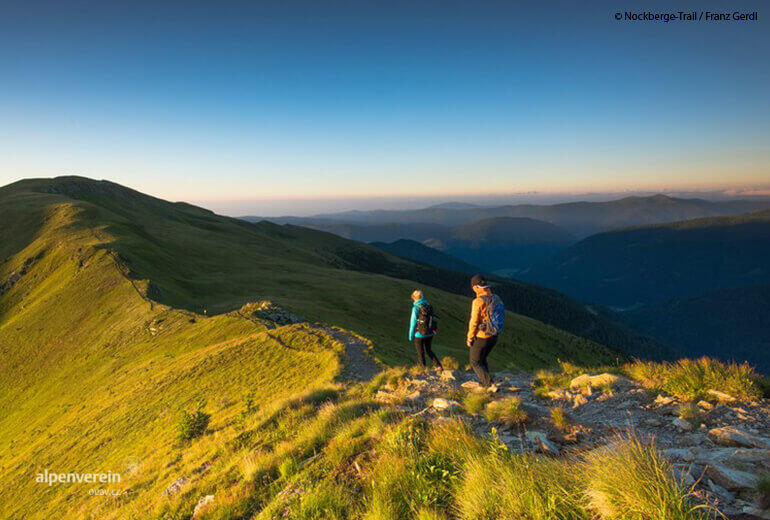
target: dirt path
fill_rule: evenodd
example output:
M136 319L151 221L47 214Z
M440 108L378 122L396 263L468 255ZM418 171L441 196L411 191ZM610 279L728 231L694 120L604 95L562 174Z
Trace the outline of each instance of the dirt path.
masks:
M346 349L345 356L345 366L340 376L343 380L367 381L382 370L382 367L367 353L368 345L358 338L346 331L334 328L330 328L326 331L336 339L344 344Z

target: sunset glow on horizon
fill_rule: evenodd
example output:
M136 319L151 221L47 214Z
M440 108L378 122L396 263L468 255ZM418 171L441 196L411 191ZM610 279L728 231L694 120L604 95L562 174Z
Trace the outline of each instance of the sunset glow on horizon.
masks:
M225 201L297 201L413 197L450 199L531 192L546 193L648 192L732 190L760 193L770 188L770 63L761 57L770 49L770 30L761 11L757 21L703 24L618 22L612 16L619 6L604 2L582 7L567 1L558 8L493 1L481 6L461 2L383 3L231 3L227 9L204 2L174 3L139 2L121 6L86 1L73 3L43 2L45 9L17 1L4 6L0 22L0 64L5 73L0 86L0 186L24 178L74 174L117 182L169 200L190 200L231 213ZM729 9L757 9L746 2Z

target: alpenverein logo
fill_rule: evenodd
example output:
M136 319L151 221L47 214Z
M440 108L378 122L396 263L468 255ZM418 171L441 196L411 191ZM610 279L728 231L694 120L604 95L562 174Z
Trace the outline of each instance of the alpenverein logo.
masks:
M48 484L48 486L65 483L88 483L95 484L97 483L104 484L121 483L121 475L110 471L103 473L65 473L51 472L46 468L43 473L38 473L36 477L36 482Z

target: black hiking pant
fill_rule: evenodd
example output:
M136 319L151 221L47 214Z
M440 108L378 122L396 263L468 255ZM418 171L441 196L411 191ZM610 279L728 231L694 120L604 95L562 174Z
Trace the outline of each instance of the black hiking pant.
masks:
M484 387L489 387L492 381L487 362L487 358L497 341L499 336L495 335L487 338L475 338L470 347L469 360L470 364L477 376L480 384Z
M433 335L428 337L415 337L414 342L417 352L419 364L422 368L426 366L425 357L426 353L432 361L434 366L442 367L443 368L439 360L432 350L432 345Z

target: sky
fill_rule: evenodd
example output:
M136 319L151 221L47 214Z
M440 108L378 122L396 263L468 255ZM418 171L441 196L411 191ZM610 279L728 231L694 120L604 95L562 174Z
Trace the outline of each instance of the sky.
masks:
M75 174L117 182L166 199L192 201L228 214L308 214L317 209L362 209L528 193L553 194L688 190L764 191L770 186L770 10L765 2L644 2L597 2L431 1L121 2L8 0L0 4L0 186L22 178ZM756 22L616 22L615 12L691 10L758 12Z

